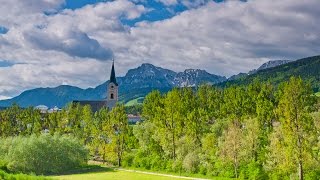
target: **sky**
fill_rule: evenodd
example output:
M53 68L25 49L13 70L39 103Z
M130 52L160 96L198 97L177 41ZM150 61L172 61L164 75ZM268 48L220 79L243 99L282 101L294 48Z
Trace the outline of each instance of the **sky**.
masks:
M112 61L114 57L117 76L124 76L128 69L137 67L143 63L149 63L179 72L189 68L203 69L213 74L228 76L253 69L270 60L285 59L293 60L320 54L320 0L283 0L279 1L261 0L154 0L118 0L114 1L100 0L0 0L0 100L16 96L25 90L40 87L54 87L60 85L71 85L83 88L94 87L109 79Z

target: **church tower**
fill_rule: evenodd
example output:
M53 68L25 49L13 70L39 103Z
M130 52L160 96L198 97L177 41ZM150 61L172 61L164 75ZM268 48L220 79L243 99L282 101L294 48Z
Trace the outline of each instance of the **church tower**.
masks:
M108 87L107 94L107 107L110 109L112 109L116 104L118 100L118 85L116 81L115 71L114 66L114 60L113 60L111 72L110 79L109 83L107 89Z

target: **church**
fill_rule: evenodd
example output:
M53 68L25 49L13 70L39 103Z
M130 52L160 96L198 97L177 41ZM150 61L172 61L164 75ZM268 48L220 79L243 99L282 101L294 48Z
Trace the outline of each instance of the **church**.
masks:
M107 97L103 100L98 101L82 100L74 100L73 103L78 103L83 106L88 105L90 105L93 112L99 111L101 108L106 107L109 109L111 109L117 104L118 100L118 85L116 80L114 64L114 62L113 60L111 71L110 80L106 88L107 92Z

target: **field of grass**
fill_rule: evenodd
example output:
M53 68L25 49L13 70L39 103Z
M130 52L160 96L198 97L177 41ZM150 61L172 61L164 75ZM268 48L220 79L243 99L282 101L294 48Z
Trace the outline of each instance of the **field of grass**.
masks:
M154 175L148 174L144 174L133 172L122 171L114 170L115 171L99 172L94 173L78 174L67 175L57 176L52 176L53 179L66 180L84 180L88 179L93 180L104 180L108 179L117 180L124 180L128 179L133 180L163 180L178 179L176 178L169 177Z
M134 168L126 169L116 169L104 166L105 165L88 165L88 166L69 172L65 175L61 175L47 176L50 178L60 180L84 180L88 179L93 180L103 180L107 179L118 180L126 179L135 180L163 180L186 179L206 179L225 180L229 180L232 178L211 177L207 177L203 175L197 174L183 174L175 173L157 172L149 170L139 169Z
M137 98L129 101L124 105L127 106L132 106L138 104L142 104L144 97L139 97Z

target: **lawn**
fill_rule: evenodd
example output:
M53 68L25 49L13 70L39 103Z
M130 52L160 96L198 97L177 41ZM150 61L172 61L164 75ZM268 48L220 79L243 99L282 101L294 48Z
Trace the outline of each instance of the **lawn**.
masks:
M123 168L117 169L99 165L91 162L93 164L70 171L63 175L46 176L53 179L64 180L84 180L88 179L93 180L103 180L107 179L118 180L127 180L125 179L132 180L163 180L184 179L205 179L210 178L217 180L229 180L232 178L211 177L207 177L200 175L180 174L182 175L176 173L156 172L148 170L132 169L121 169Z
M53 176L51 177L55 179L66 180L88 180L86 179L95 180L104 180L108 179L117 180L127 180L125 179L132 180L164 180L177 179L172 177L157 176L159 175L143 174L134 172L120 171L114 170L116 171L98 172L94 173L78 174L67 175L57 176Z

